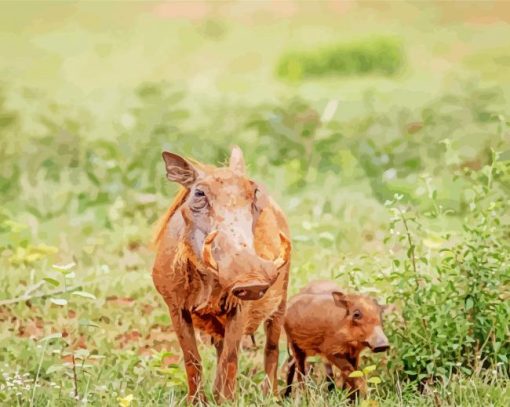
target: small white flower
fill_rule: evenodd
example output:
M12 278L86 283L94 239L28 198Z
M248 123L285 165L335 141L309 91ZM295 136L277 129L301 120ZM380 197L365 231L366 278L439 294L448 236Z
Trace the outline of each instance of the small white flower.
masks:
M396 178L397 174L397 170L393 168L390 168L384 172L382 176L384 180L392 180Z

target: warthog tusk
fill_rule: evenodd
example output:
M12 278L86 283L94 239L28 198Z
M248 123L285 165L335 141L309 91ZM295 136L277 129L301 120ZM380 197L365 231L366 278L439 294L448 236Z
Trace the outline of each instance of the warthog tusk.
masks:
M217 263L214 258L212 251L211 245L214 239L218 233L218 231L217 230L212 232L205 238L202 253L203 260L206 265L216 271L218 271L218 267Z
M280 249L280 253L278 258L274 260L274 264L278 270L282 267L289 261L291 249L291 244L289 239L281 231L279 234L281 244Z

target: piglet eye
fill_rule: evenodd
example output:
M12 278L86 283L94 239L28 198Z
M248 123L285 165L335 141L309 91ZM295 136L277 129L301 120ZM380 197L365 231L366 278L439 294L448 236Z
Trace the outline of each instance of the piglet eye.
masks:
M197 197L204 197L205 195L204 191L197 189L196 189L194 193L194 196Z
M360 320L362 318L362 314L360 310L355 310L353 313L353 319L356 320Z

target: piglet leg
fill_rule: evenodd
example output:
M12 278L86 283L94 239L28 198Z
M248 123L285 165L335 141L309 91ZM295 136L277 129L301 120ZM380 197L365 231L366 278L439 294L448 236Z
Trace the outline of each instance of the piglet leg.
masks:
M304 387L305 369L305 364L306 356L305 352L296 345L297 344L292 343L291 346L292 351L295 361L297 369L297 376L298 382L302 388Z
M333 367L330 363L325 363L324 366L325 366L326 374L326 379L328 383L328 387L327 387L330 392L334 390L336 386L334 374Z
M287 378L286 382L287 386L284 393L284 397L288 397L291 395L292 389L292 383L294 378L296 367L296 361L291 355L288 360L288 369Z
M363 378L353 378L349 377L350 373L356 370L356 367L351 364L348 360L340 355L337 354L333 355L328 355L327 358L330 362L340 370L342 379L344 384L344 387L352 390L349 396L352 400L361 395L365 394L366 390L365 391L366 386L365 382Z

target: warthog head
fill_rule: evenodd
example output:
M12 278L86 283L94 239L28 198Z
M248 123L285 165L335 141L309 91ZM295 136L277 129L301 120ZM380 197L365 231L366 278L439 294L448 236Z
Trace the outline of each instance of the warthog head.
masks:
M259 257L255 249L255 226L259 218L270 204L269 198L260 186L246 175L242 151L237 147L233 148L228 167L208 167L190 162L178 155L168 152L163 153L168 179L179 183L188 189L188 195L180 209L186 225L186 242L192 249L196 258L204 265L208 272L214 273L223 287L242 300L256 300L262 298L267 290L275 281L284 265L288 262L290 255L290 243L288 238L275 227L268 231L267 239L277 239L280 246L279 254L273 259Z

